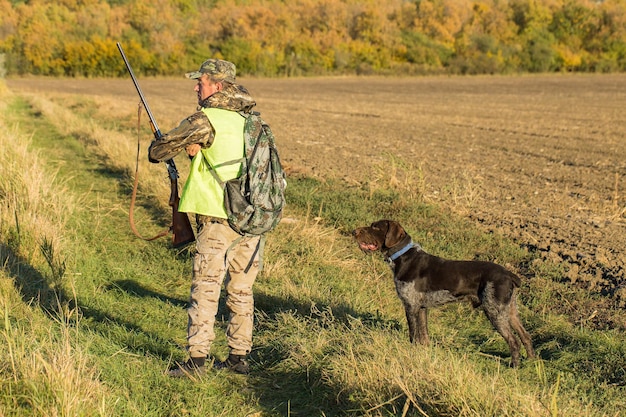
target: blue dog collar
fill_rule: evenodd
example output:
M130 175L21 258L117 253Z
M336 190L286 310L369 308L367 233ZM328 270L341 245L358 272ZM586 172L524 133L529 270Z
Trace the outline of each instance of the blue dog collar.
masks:
M396 252L389 257L390 262L391 261L395 261L396 259L404 254L410 249L414 247L419 247L419 245L414 244L411 240L407 245L397 252Z

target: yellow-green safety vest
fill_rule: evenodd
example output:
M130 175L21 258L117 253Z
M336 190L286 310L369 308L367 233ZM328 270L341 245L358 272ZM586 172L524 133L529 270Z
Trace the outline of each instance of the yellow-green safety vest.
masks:
M244 158L244 130L245 118L235 111L213 108L203 108L202 110L208 118L215 131L215 137L211 146L198 152L191 161L190 173L183 187L178 209L182 212L195 213L220 218L228 218L224 206L224 191L222 187L210 172L211 166L215 169L220 179L224 182L240 176L241 163L228 163Z

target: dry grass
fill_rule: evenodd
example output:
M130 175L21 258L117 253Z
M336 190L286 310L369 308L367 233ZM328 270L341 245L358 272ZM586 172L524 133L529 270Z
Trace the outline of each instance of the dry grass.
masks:
M18 410L31 410L34 416L108 416L106 401L107 390L98 380L99 376L88 356L84 352L75 325L69 322L70 317L59 317L52 323L38 311L22 304L10 280L3 272L0 281L0 308L3 313L3 325L0 331L1 360L4 365L0 370L0 410L4 408L9 416Z
M19 415L19 410L29 410L33 415L50 416L105 415L105 390L98 380L98 375L77 339L75 313L57 301L56 313L42 311L22 298L20 285L43 279L33 273L36 267L42 268L47 263L56 264L58 254L65 251L63 239L64 225L74 209L72 197L54 175L44 169L37 153L30 148L29 138L22 137L15 128L7 126L4 120L0 119L0 168L0 203L4 209L0 213L0 258L2 265L0 272L0 313L3 319L0 331L0 408L8 415ZM0 96L0 107L6 109L10 96L3 92ZM48 258L40 251L43 247L47 248ZM46 297L54 295L40 293L35 297ZM52 323L47 313L56 314Z
M0 166L2 170L0 181L0 196L2 200L1 223L0 232L15 252L12 256L19 256L32 263L40 262L42 258L38 257L39 251L34 249L45 241L49 242L58 252L62 251L62 236L60 232L74 209L73 197L56 180L56 175L45 170L40 163L37 152L29 148L29 138L21 137L15 127L6 126L5 122L0 119L0 129L3 133L0 137L0 149L4 149L0 156ZM2 259L9 259L7 255L3 254Z

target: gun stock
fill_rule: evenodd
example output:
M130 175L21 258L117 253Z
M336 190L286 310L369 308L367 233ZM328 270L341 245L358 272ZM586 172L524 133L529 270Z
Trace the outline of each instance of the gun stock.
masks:
M174 248L182 247L194 241L195 237L194 232L189 220L187 213L180 212L178 211L179 201L178 186L177 181L171 181L171 188L169 204L172 209L172 223L171 230L173 234L172 239L172 243Z
M178 172L173 159L165 161L169 175L171 188L169 204L172 208L172 225L170 229L173 234L172 239L172 243L175 248L183 246L194 241L195 237L192 227L187 214L178 211L179 200L178 189ZM142 104L149 118L151 129L156 140L161 139L162 135L149 107L140 87L128 60L120 43L117 41L117 46L139 96Z

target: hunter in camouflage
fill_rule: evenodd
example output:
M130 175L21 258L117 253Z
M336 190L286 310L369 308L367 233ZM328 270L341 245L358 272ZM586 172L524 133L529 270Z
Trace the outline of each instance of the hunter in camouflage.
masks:
M169 375L177 377L206 372L211 346L215 338L214 328L221 288L224 283L227 294L226 305L230 311L229 321L226 332L230 353L226 361L214 361L214 368L225 368L240 373L248 373L249 369L247 358L252 348L254 302L252 287L258 273L261 259L261 235L241 235L230 227L226 214L204 215L196 214L198 228L188 311L187 344L189 360L168 371ZM192 158L206 157L218 165L226 160L219 159L237 154L239 158L244 158L244 134L242 126L245 119L243 115L251 112L256 103L244 87L235 83L235 65L225 60L210 59L203 63L198 71L190 72L185 76L198 82L194 89L198 96L198 111L185 119L175 128L158 140L153 141L148 151L149 160L155 162L170 159L184 151ZM220 193L217 187L209 188L214 195L209 196L207 212L224 213L224 195ZM191 200L194 196L185 196L185 190L196 189L185 185L181 199L181 206L185 197ZM230 121L234 121L237 127L230 130ZM208 182L216 180L204 179Z

